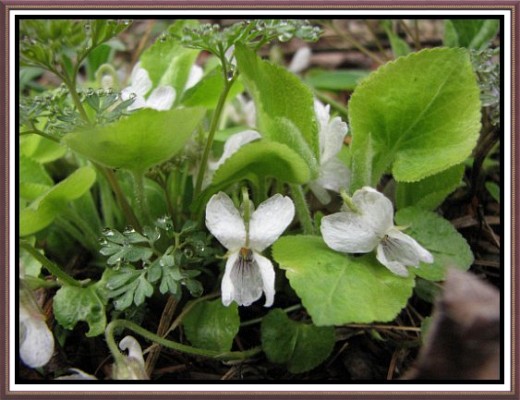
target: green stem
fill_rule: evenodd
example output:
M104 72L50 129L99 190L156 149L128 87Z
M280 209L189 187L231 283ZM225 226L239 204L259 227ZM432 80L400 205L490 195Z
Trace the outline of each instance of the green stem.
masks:
M215 359L228 361L237 360L244 360L253 356L261 352L261 348L257 347L244 351L236 351L222 352L211 350L197 348L169 340L161 337L153 333L130 321L124 320L113 320L106 326L105 335L108 347L117 361L124 362L124 358L121 354L114 339L114 331L118 328L126 328L147 339L170 349L193 355L201 356Z
M214 293L201 297L200 297L190 302L186 305L182 311L173 322L164 335L164 337L168 336L171 332L175 330L182 322L184 318L192 309L195 305L203 301L217 297L220 293Z
M259 323L261 323L264 317L260 317L250 320L246 321L240 324L240 327L243 327L253 325ZM293 311L294 311L298 310L302 308L302 304L298 304L291 306L281 310L287 314Z
M222 114L228 93L238 75L234 74L232 78L228 80L225 69L224 72L224 89L219 98L210 126L207 141L204 150L198 174L194 193L196 198L200 194L207 165L214 137L218 126L219 120Z
M303 233L307 235L315 235L315 230L311 215L305 197L302 187L300 185L296 185L292 184L294 185L290 185L291 189L292 197L295 205L296 211L303 229Z
M139 217L142 223L145 224L150 221L149 212L146 199L144 184L144 174L140 171L132 171L132 175L134 180L134 192L136 201L137 211Z
M75 75L73 79L74 80L69 80L66 76L61 76L62 79L65 84L69 90L70 94L75 105L82 118L87 124L87 125L91 125L91 122L84 108L82 103L76 90L75 79Z
M20 247L24 249L28 252L39 262L43 265L43 267L53 275L64 283L72 286L81 287L81 283L70 276L65 272L56 264L55 264L38 251L31 245L25 241L20 241Z
M32 134L36 134L52 141L57 142L55 143L60 143L60 140L55 137L48 134L39 130L35 129L31 130L25 131L19 133L20 136Z
M114 173L111 169L106 168L99 165L96 165L101 172L105 175L111 187L122 210L126 220L133 228L140 232L142 231L141 225L138 220L128 202L124 194Z
M89 244L85 247L87 247L95 252L99 250L98 236L95 231L91 228L89 224L85 221L73 210L65 208L63 211L63 215L70 221L78 227L83 234L85 244Z

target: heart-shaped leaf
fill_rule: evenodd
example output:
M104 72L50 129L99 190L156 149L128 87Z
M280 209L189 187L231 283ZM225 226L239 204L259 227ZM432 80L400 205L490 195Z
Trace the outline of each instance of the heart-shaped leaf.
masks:
M330 354L335 343L335 333L333 327L318 327L311 324L300 323L292 320L280 309L274 309L267 314L262 320L261 330L262 340L262 347L269 360L276 363L283 363L287 364L288 370L293 373L300 373L308 371L314 368L323 362Z
M424 50L398 59L383 66L364 80L356 89L349 103L349 114L352 138L352 173L351 192L366 185L374 187L384 173L391 171L396 181L410 182L417 181L461 163L469 156L477 141L480 128L480 109L479 90L467 50L461 49L438 48Z
M244 46L237 45L235 52L238 66L243 78L245 85L254 97L257 115L257 126L262 135L273 140L279 140L279 137L271 136L270 126L275 119L282 118L289 120L299 131L315 158L319 159L318 136L318 130L314 112L314 102L312 93L308 87L303 84L299 78L282 67L262 60L251 50Z
M77 199L87 192L96 180L96 173L92 167L86 166L77 170L62 181L49 189L20 212L19 228L21 236L26 236L37 232L48 226L70 201Z
M63 140L71 149L93 161L111 168L122 168L143 173L149 168L171 158L181 150L192 133L204 116L204 108L184 108L167 111L158 111L150 109L143 109L112 124L71 133L65 136Z
M218 299L213 301L204 301L196 304L184 318L183 323L186 335L189 341L196 347L212 350L226 352L231 350L234 338L238 332L240 323L237 304L233 303L227 307L223 306L221 300Z
M320 236L287 236L279 239L273 246L273 257L285 271L291 286L296 292L316 325L340 325L348 323L371 323L377 321L383 322L392 320L405 307L414 287L414 276L405 278L394 275L376 260L372 254L359 257L345 255L328 248Z
M431 281L439 281L444 279L447 269L454 268L461 270L467 270L473 262L474 258L471 250L467 242L451 223L433 212L414 207L410 207L398 211L395 216L395 221L399 225L408 227L406 233L414 238L432 253L435 261L431 264L421 263L418 269L412 269L418 276Z
M439 206L443 202L445 198L459 187L462 181L462 177L464 172L464 164L460 164L439 173L426 178L417 182L403 182L397 183L396 190L396 205L398 209L405 208L411 206L432 210Z

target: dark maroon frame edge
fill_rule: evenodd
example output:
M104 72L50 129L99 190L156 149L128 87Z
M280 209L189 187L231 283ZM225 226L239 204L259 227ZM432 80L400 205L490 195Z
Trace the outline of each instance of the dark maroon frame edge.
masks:
M4 266L3 281L0 285L0 328L0 343L4 344L0 365L0 400L51 399L83 400L88 399L127 399L131 397L153 399L253 399L257 400L284 399L312 399L317 398L325 400L352 399L419 399L423 400L438 399L519 399L518 349L517 344L520 308L517 295L520 272L517 266L517 253L519 225L520 207L516 200L520 185L517 175L520 163L516 139L520 132L520 106L517 99L520 92L520 82L517 63L520 58L520 0L513 1L471 0L454 1L444 0L431 1L405 0L389 1L307 0L259 0L255 1L237 0L214 1L208 0L179 1L173 0L84 0L53 0L0 0L0 20L3 24L0 45L0 58L6 61L0 64L0 97L5 103L0 108L0 120L4 131L0 138L0 148L4 155L0 159L0 168L4 178L0 186L0 193L5 203L0 209L0 220L2 224L0 231L0 252L3 256ZM10 220L10 212L9 189L15 184L9 180L9 151L10 147L9 126L9 91L14 82L9 82L9 19L11 10L27 9L36 11L44 9L66 9L71 11L85 9L140 9L192 9L196 12L212 9L274 9L414 9L505 9L512 12L511 41L512 55L511 62L511 202L511 263L512 291L511 295L512 331L511 378L512 390L507 392L477 392L471 393L434 391L434 384L431 391L422 392L362 392L358 391L332 392L326 390L315 392L272 392L243 390L234 392L199 392L179 391L153 392L141 391L93 392L85 393L67 391L66 385L61 392L15 392L9 390L9 336L8 332L10 267L9 230L14 221Z

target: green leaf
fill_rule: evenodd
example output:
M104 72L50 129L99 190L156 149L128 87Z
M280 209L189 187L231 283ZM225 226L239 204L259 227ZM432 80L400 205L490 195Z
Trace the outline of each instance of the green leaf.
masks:
M42 164L34 160L23 155L20 155L19 162L19 171L20 197L30 201L34 200L52 187L54 183Z
M222 69L220 66L211 71L205 76L194 86L186 91L183 96L181 102L183 105L188 107L201 106L210 109L215 109L220 96L224 89L224 79ZM242 83L236 79L228 94L228 99L232 99L244 90Z
M310 178L309 169L307 165L295 151L286 145L280 143L261 140L246 145L242 147L224 162L216 172L213 179L212 184L217 185L234 183L244 179L249 179L254 181L258 177L276 177L280 182L299 183L306 183Z
M394 275L376 260L372 254L359 257L349 256L336 252L326 246L321 237L311 236L287 236L279 239L273 246L273 257L285 271L291 286L296 292L316 325L339 325L349 323L370 323L376 321L391 321L406 306L414 285L413 276L405 278Z
M285 118L297 127L316 159L319 158L318 130L314 112L314 102L312 93L308 87L301 82L299 78L282 67L262 60L251 50L242 45L237 45L235 52L238 66L246 86L253 96L255 102L257 114L257 122L259 130L265 137L278 140L271 136L269 129L271 121L277 118Z
M97 294L95 284L85 288L70 286L62 286L57 292L53 300L53 309L55 318L60 325L71 331L79 321L83 321L87 322L89 326L89 331L85 334L89 337L93 337L103 333L107 323L104 304L99 295Z
M276 363L285 363L291 373L300 373L308 371L314 368L320 364L330 355L335 343L335 332L333 327L318 327L311 324L300 323L292 320L280 309L273 309L262 320L261 330L262 342L262 348L270 361Z
M150 109L142 109L129 116L111 124L68 134L62 139L71 149L95 162L111 168L122 168L143 173L149 168L168 160L181 150L192 133L204 116L204 108L185 108L166 111L158 111Z
M59 215L68 202L77 199L87 192L96 180L96 173L92 167L88 166L78 169L64 180L49 189L25 208L21 210L19 224L20 232L20 236L26 236L38 232L51 224L55 217Z
M453 19L445 21L445 37L444 41L447 46L454 47L467 47L465 48L480 50L485 49L496 36L500 27L500 21L497 19Z
M305 81L311 86L317 89L337 91L353 91L360 81L369 75L369 71L361 70L331 70L311 69L305 77Z
M54 161L64 156L67 150L65 146L43 137L35 134L31 135L24 135L20 137L20 154L33 159L38 162L43 164Z
M235 302L228 307L223 306L220 299L212 301L205 301L197 303L186 316L183 322L184 330L189 341L196 347L211 350L225 352L230 351L235 337L239 330L240 320L238 313L238 307Z
M148 73L154 87L161 85L170 85L175 89L178 99L184 89L189 77L190 71L199 53L198 50L184 48L176 38L164 36L160 38L140 56L141 65ZM173 33L182 31L183 27L195 24L196 22L192 20L179 20L170 27L169 31Z
M480 128L480 109L479 90L467 51L460 49L437 48L424 50L398 59L383 66L368 77L357 87L349 103L349 116L352 138L352 179L350 188L352 192L366 185L375 186L383 174L391 171L396 181L411 182L420 180L461 163L469 156L477 141Z
M410 53L411 51L410 47L407 42L398 35L393 29L392 25L392 20L383 20L380 22L390 42L391 47L395 58L399 57L404 56Z
M490 181L486 181L488 182L485 182L485 186L488 192L490 193L494 200L500 203L500 186L499 186L494 182Z
M405 208L411 206L432 210L439 206L445 199L450 194L454 191L461 185L465 167L464 164L460 164L441 172L414 183L401 182L397 184L396 191L396 205L398 209Z
M242 147L222 164L216 172L210 185L199 197L193 205L193 209L199 211L206 203L211 195L237 182L244 180L248 180L258 185L261 180L270 177L276 178L278 181L283 182L301 184L310 181L310 172L307 163L292 149L284 144L265 140L260 140L246 145Z
M432 253L435 261L431 264L421 263L418 269L410 269L417 275L427 280L434 281L444 280L446 271L450 268L455 268L461 270L467 270L473 262L474 258L470 248L466 241L450 222L432 212L413 207L400 210L396 213L395 220L398 225L408 227L405 232L411 236Z

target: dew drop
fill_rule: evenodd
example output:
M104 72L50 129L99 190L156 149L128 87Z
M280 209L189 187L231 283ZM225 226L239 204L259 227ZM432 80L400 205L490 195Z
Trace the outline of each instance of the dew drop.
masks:
M105 228L102 233L104 236L109 237L113 237L115 234L113 230L109 228Z

